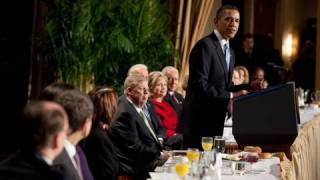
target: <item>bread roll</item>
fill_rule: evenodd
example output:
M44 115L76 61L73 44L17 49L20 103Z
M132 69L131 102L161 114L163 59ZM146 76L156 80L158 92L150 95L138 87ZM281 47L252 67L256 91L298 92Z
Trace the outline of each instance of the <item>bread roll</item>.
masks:
M246 146L244 149L245 152L251 152L258 153L258 154L262 152L262 149L258 146Z
M272 153L268 153L267 152L263 153L259 153L259 158L262 159L267 159L272 157Z

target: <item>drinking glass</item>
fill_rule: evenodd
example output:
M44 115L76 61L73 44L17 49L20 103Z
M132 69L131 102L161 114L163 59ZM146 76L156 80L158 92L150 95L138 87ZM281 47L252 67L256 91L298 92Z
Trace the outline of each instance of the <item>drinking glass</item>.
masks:
M219 153L223 153L225 150L225 140L223 136L215 136L214 141L214 145L215 151Z
M211 151L213 144L213 138L211 137L202 137L201 143L202 145L203 150L206 151Z
M239 174L240 176L244 174L245 170L246 162L232 162L231 166L233 175L235 174Z
M182 179L184 179L186 175L187 175L189 171L189 167L188 160L183 157L179 157L178 161L175 166L175 170L177 175Z
M249 163L250 165L247 171L249 173L250 173L254 172L253 167L253 163L257 162L258 160L259 159L257 154L253 153L248 153L245 157L245 161Z
M199 150L196 148L188 148L187 152L187 156L188 160L192 163L193 162L195 162L199 161L200 155Z

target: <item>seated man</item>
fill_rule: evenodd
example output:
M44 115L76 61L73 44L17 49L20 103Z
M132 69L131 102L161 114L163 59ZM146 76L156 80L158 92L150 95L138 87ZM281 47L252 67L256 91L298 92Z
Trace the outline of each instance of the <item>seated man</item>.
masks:
M155 112L154 106L150 100L147 100L147 101L143 108L142 109L146 116L150 119L154 130L157 136L159 141L163 144L163 142L166 137L166 133L165 129L162 125ZM132 66L131 66L127 74L129 76L142 76L148 79L148 69L146 65L142 64L136 64ZM120 102L126 99L126 97L127 96L123 95L119 97L118 102Z
M67 179L62 173L55 170L51 166L53 161L63 149L63 142L66 136L68 128L68 119L66 113L62 107L56 103L45 101L40 101L38 102L33 102L27 105L24 110L24 116L22 124L23 126L23 135L21 138L23 145L20 153L16 156L5 161L0 164L0 179L2 180L6 179L15 180L58 180Z
M66 111L69 118L69 122L70 132L64 142L64 149L60 155L54 160L54 164L59 165L64 165L68 174L77 180L92 180L94 179L88 165L86 157L78 144L82 139L86 138L89 134L91 129L93 110L93 104L91 100L87 95L83 93L78 90L69 90L62 93L56 100Z
M166 66L168 67L163 68L162 73L168 78L168 82L167 86L168 90L166 95L164 98L164 100L170 104L174 109L179 118L180 118L182 109L182 104L184 99L182 95L181 94L177 92L179 81L179 74L178 70L174 67L170 66Z
M152 124L147 119L143 112L142 108L147 102L149 92L147 78L140 76L133 76L135 75L126 77L124 85L124 91L126 98L118 102L118 108L110 128L110 137L116 148L118 158L120 161L120 165L119 174L122 175L129 176L134 179L146 179L148 176L148 172L153 171L155 167L163 164L168 157L168 153L164 151L161 156L162 147L152 127Z

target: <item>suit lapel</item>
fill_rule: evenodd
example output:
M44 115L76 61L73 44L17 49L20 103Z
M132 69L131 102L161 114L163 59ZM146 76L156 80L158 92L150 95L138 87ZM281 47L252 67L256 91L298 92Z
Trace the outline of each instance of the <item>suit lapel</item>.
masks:
M147 132L150 137L151 138L159 144L161 143L157 140L159 139L155 139L152 134L149 130L146 124L145 124L143 119L132 104L126 99L126 103L131 107L131 110L135 115L137 117L137 121L140 125L140 126L144 127L143 129ZM155 132L154 129L153 131Z

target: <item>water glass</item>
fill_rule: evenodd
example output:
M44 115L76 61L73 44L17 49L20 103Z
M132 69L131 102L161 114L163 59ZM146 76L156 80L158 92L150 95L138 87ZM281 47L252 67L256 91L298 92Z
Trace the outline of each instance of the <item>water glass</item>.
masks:
M233 175L234 174L243 175L245 171L246 166L246 162L241 162L241 161L239 162L232 162L231 166L232 170Z
M215 136L214 141L214 147L215 151L219 153L223 153L225 150L225 140L223 136Z

